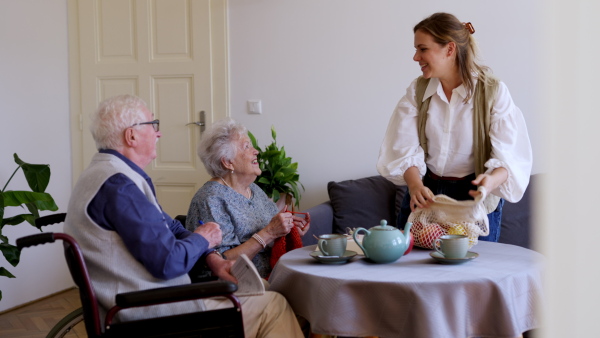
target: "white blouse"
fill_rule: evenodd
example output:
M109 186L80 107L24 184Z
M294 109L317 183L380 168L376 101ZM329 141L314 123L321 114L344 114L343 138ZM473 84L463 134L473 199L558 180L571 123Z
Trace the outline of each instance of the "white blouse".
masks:
M419 143L417 128L417 108L415 98L416 78L409 87L406 94L398 103L390 120L379 154L377 169L381 175L397 185L406 185L403 176L408 167L416 166L423 177L428 167L436 176L463 177L475 172L473 152L473 107L472 98L466 103L462 102L466 96L466 90L463 84L453 90L450 102L446 98L440 80L432 77L426 89L423 101L431 97L428 113L426 132L429 155L424 160L424 152ZM512 202L520 201L528 184L532 165L532 152L525 122L521 111L514 103L505 84L501 81L491 115L490 136L492 147L491 157L485 164L488 174L496 168L503 167L508 170L508 179L491 193Z

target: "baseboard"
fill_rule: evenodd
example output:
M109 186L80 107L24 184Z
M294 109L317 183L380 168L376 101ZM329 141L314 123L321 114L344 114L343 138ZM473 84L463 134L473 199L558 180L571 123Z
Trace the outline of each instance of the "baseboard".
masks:
M74 286L68 288L51 294L25 303L19 305L2 311L0 311L0 315L13 311L32 304L46 299L57 295L68 291L77 288Z

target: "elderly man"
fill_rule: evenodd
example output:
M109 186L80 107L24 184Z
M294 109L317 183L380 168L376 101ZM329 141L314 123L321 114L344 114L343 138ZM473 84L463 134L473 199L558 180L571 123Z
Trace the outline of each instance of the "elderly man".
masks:
M224 260L211 249L221 242L221 231L217 223L208 223L191 232L163 212L156 198L153 184L143 170L156 156L156 142L160 138L159 121L155 120L143 101L135 96L124 95L111 98L101 102L92 120L91 131L99 152L93 158L89 166L81 175L75 187L70 200L64 230L78 241L83 251L96 294L102 309L106 311L115 304L115 294L124 292L191 283L187 273L199 259L204 259L209 268L220 278L235 281L234 277L230 275L231 261ZM287 302L280 294L267 291L264 295L241 298L246 337L303 337L298 322ZM217 299L209 299L159 305L145 308L122 310L119 320L130 320L227 307L229 302Z

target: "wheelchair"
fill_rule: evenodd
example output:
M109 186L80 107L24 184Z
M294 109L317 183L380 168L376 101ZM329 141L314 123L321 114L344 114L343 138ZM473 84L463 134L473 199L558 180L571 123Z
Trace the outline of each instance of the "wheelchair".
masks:
M51 329L47 337L62 337L83 320L88 337L204 337L208 338L235 337L244 337L241 305L237 297L233 294L237 289L237 285L231 282L214 281L116 294L116 305L108 311L103 324L100 317L99 306L89 276L81 250L75 239L66 234L49 232L27 236L17 239L16 244L19 249L41 244L52 243L57 240L62 240L66 260L72 277L79 290L82 307L70 313ZM234 307L229 308L124 322L113 322L115 315L122 309L206 298L212 297L227 297ZM41 217L36 220L37 227L65 221L66 214L62 213Z

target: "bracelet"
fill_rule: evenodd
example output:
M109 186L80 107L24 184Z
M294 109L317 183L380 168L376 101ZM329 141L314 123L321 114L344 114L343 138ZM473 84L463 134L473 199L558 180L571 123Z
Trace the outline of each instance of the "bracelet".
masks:
M256 240L263 248L264 249L265 249L267 244L266 243L258 234L259 233L256 233L252 235L252 238Z
M224 258L222 254L218 251L216 250L214 250L210 252L207 255L207 256L213 254L215 254L221 257L222 258Z

